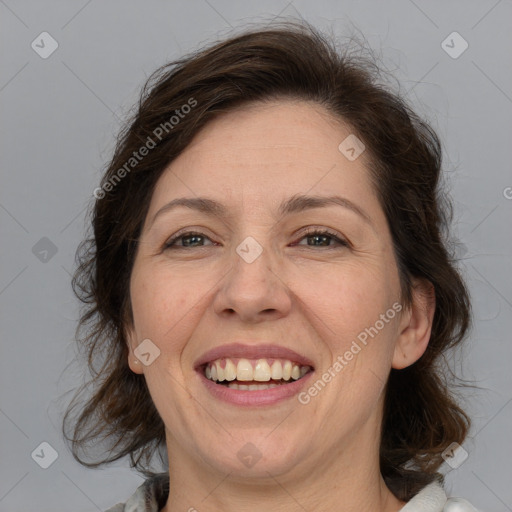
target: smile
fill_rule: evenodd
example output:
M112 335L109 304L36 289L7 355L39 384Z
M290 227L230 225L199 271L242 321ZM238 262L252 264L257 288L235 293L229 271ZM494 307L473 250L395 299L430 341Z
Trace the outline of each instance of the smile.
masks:
M312 360L306 356L286 347L275 344L243 340L218 346L202 354L193 364L201 383L210 396L217 400L231 405L248 407L273 405L292 398L302 391L315 373Z
M290 383L299 380L311 371L311 367L299 364L287 359L263 359L231 358L223 358L207 363L204 367L204 374L206 378L217 384L225 386L231 389L250 391L266 390Z

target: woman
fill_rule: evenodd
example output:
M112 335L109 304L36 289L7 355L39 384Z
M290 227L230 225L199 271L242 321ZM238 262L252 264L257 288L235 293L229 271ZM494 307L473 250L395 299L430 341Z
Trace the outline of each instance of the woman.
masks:
M74 280L75 291L87 305L80 326L89 328L81 341L89 351L96 389L74 424L70 439L76 459L92 467L130 455L132 465L149 478L126 503L114 506L110 511L221 511L286 510L401 511L474 510L465 500L447 500L438 471L445 451L463 443L471 423L447 388L438 363L440 355L463 340L470 322L470 304L465 286L452 263L441 234L446 220L438 189L441 161L440 143L434 132L407 107L403 100L379 84L377 67L336 47L309 25L286 24L235 36L159 70L145 86L137 113L121 135L113 158L95 195L92 238L81 246L81 263ZM80 454L90 442L107 441L108 454L91 463ZM168 459L168 470L157 475L148 468L155 452Z

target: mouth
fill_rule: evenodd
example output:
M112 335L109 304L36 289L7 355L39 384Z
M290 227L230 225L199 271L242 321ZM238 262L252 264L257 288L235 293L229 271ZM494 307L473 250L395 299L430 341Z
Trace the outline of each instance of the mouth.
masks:
M223 402L239 406L259 406L272 405L284 400L292 398L304 388L314 373L314 367L311 360L290 349L273 344L261 344L255 345L253 340L251 344L237 342L217 347L205 353L195 362L194 367L202 383L211 396Z
M223 358L203 364L200 368L205 378L218 385L237 390L248 391L260 391L290 384L301 379L313 370L311 366L302 364L288 359L269 359Z

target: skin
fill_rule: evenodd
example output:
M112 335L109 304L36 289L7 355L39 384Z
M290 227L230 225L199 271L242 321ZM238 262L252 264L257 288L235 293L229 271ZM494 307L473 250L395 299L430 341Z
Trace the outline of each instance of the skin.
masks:
M277 343L303 354L314 361L316 381L351 346L352 341L400 299L400 284L388 225L365 166L367 153L350 162L337 147L351 133L349 128L317 104L288 100L252 104L224 115L208 124L177 159L164 171L154 190L135 261L130 286L134 323L126 329L130 346L129 363L132 372L143 373L155 404L165 424L171 494L163 511L228 511L397 511L404 505L387 488L379 472L379 441L385 383L391 368L403 368L415 362L427 348L435 303L428 282L415 281L412 304L391 320L306 406L299 403L296 396L271 406L245 408L221 402L209 394L194 369L194 361L207 350L242 338L248 343ZM369 217L370 223L348 208L329 206L300 212L278 219L277 208L282 201L296 194L325 196L337 193L353 202ZM225 219L180 207L153 218L158 210L174 198L204 196L223 202L230 214ZM351 243L348 248L331 239L329 247L303 233L306 226L332 229ZM133 350L148 337L162 352L148 367L138 362ZM249 235L263 247L262 255L249 264L234 249ZM183 239L176 241L180 249L163 249L165 242L185 227L206 235L185 248ZM241 463L236 453L249 442L258 448L262 458L250 468Z

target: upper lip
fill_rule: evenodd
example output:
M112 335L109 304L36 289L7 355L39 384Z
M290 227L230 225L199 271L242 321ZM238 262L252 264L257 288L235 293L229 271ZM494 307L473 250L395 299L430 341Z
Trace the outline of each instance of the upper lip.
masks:
M304 366L309 366L313 368L313 362L304 356L299 354L293 350L288 348L273 344L247 344L236 342L216 347L204 353L195 361L194 366L196 369L207 363L220 359L233 357L234 358L261 359L286 359Z

